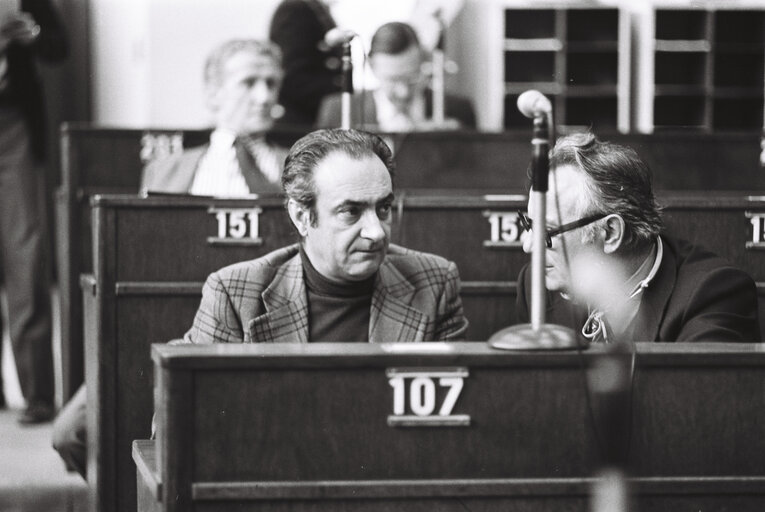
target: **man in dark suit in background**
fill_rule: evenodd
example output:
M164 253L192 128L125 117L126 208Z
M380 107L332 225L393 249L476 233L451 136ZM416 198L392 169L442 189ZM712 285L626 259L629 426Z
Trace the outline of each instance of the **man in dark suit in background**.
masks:
M28 405L19 418L22 425L49 421L53 415L54 386L51 341L50 268L46 251L46 238L43 203L44 189L41 165L44 159L44 109L41 85L37 68L37 59L51 62L63 60L68 53L66 36L58 14L49 0L21 0L20 10L0 10L0 248L5 287L8 299L9 329L21 390Z
M756 286L751 277L719 257L691 244L660 233L663 226L652 189L650 170L631 148L601 141L588 133L571 135L558 141L552 153L546 219L521 219L529 227L545 221L548 230L546 255L547 321L570 327L583 338L598 342L623 341L723 341L760 342ZM528 322L531 276L528 265L521 270L518 280L518 319ZM529 253L531 237L527 236L523 248Z
M277 8L272 18L268 37L282 49L285 74L278 101L285 108L284 115L278 122L279 126L293 126L314 127L321 99L328 94L341 91L341 49L329 47L324 41L326 33L337 26L328 8L329 0L283 0Z
M432 92L427 86L427 77L423 70L427 57L413 28L406 23L393 22L382 25L375 33L370 46L369 59L371 68L379 83L375 91L358 93L353 96L351 104L353 126L387 132L402 132L422 130L438 130L476 127L475 116L472 106L468 99L446 94L444 100L444 112L446 118L443 123L437 123L432 120L433 100ZM321 105L317 124L321 127L339 127L341 120L341 94L336 94L325 98Z
M459 294L459 278L455 264L437 256L389 245L393 199L392 180L393 162L390 150L378 136L354 130L335 129L313 132L294 144L287 159L282 180L289 215L300 237L299 243L273 252L257 259L228 266L210 275L205 283L200 307L185 340L192 343L292 342L297 343L329 341L390 342L444 341L463 339L467 326Z

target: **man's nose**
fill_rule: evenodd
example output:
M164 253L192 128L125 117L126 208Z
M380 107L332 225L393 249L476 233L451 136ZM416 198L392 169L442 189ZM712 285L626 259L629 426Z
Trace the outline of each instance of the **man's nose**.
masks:
M253 100L259 104L264 104L268 103L271 99L273 95L272 90L264 81L259 81L252 85L250 90L250 94Z
M376 242L381 241L385 238L385 230L382 222L377 215L375 211L368 211L363 216L361 220L362 224L361 232L361 236L366 239Z

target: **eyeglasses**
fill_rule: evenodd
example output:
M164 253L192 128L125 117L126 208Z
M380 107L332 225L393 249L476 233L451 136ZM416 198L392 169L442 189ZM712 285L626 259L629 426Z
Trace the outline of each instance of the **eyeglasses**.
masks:
M552 248L552 237L556 236L569 231L579 228L606 217L609 214L601 213L587 216L572 222L546 231L546 242L547 248ZM532 221L524 212L518 211L517 214L522 227L526 231L532 231Z

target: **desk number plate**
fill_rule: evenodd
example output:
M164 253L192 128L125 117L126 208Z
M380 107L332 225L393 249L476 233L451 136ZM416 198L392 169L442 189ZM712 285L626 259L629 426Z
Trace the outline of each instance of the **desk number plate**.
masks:
M387 421L389 426L400 427L449 427L470 425L470 416L466 414L454 414L453 411L462 391L464 380L469 375L468 368L458 367L456 368L387 368L386 375L393 392L393 413L389 415Z
M746 242L745 247L748 249L765 249L765 212L754 212L746 211L745 215L750 221L752 228L752 236L751 240Z
M215 216L217 223L217 236L210 236L206 238L209 245L237 245L254 246L261 245L263 242L259 235L259 214L263 211L259 208L241 209L221 208L210 208L207 212Z
M518 216L516 212L499 212L486 210L482 213L488 220L490 228L490 235L489 240L484 240L483 247L504 248L521 248L523 244L521 236L523 232Z

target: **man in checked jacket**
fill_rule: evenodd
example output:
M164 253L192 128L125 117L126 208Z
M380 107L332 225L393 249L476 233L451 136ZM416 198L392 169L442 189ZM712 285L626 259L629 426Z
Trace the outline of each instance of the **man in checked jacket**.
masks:
M455 264L437 256L390 245L393 159L390 150L378 136L359 131L334 129L314 131L294 144L286 160L282 180L288 213L300 237L299 243L275 251L257 259L228 266L210 275L204 285L201 303L192 326L183 339L189 343L294 342L350 341L365 342L413 342L463 339L467 326L459 294L460 282Z

